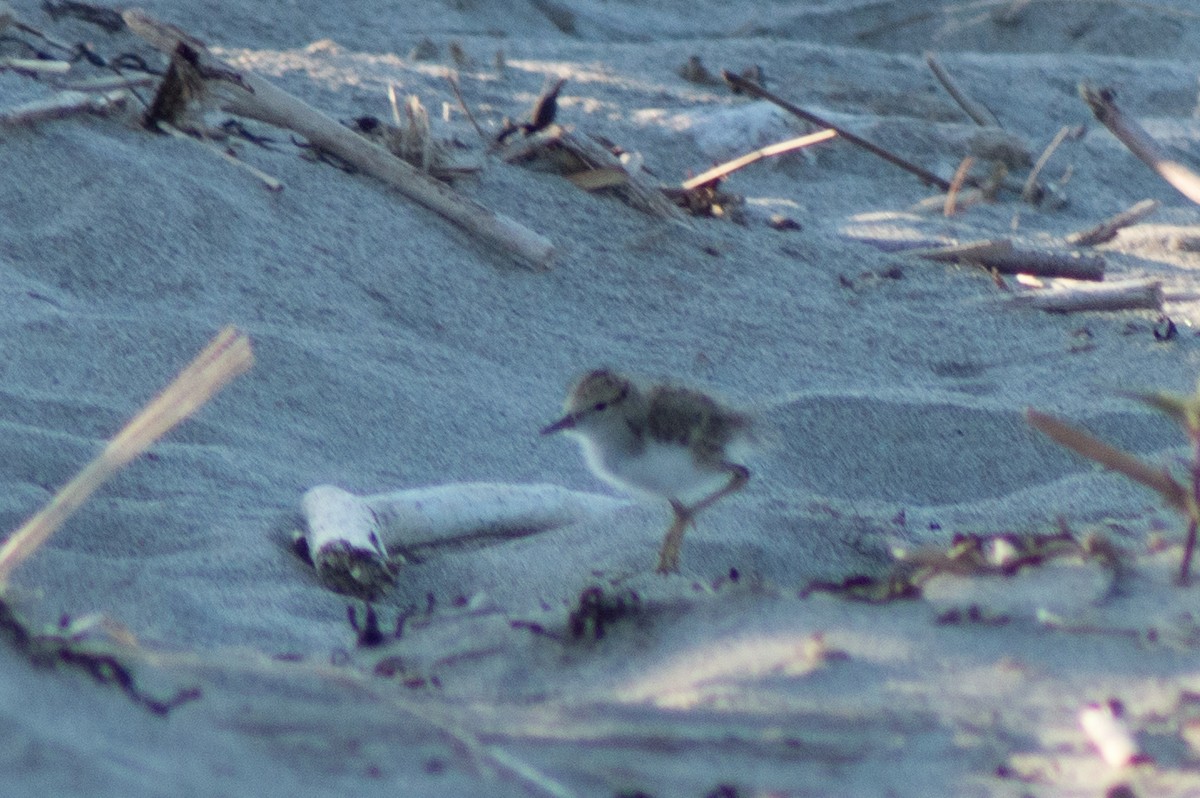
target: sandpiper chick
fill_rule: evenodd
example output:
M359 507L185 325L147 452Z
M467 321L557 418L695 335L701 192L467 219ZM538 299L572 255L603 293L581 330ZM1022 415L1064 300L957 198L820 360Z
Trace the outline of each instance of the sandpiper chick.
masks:
M751 473L740 461L750 447L750 418L723 406L703 392L660 384L641 389L631 380L608 369L598 369L585 374L567 394L563 417L541 430L544 435L562 431L578 440L589 468L603 480L623 490L669 499L675 517L663 540L657 570L661 573L677 572L683 535L696 514L725 496L743 488Z

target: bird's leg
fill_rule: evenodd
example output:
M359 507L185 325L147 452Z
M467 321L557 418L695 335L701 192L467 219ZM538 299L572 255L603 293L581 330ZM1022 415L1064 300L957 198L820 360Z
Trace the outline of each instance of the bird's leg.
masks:
M730 474L730 480L726 485L698 502L689 509L689 513L693 516L725 496L733 493L743 488L750 479L750 471L744 466L727 462L721 464Z
M663 574L679 571L679 558L683 537L687 527L692 521L692 511L672 498L671 503L674 514L674 519L663 540L657 572Z
M679 559L684 533L696 514L722 498L743 488L750 478L750 472L746 467L738 464L725 463L723 464L730 473L730 480L726 485L690 507L686 507L672 498L671 504L675 517L663 540L657 572L665 574L679 571Z

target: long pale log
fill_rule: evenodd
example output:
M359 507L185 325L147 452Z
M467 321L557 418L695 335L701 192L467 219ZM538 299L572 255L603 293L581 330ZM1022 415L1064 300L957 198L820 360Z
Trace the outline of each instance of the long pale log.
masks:
M203 66L213 73L225 76L217 93L223 110L295 131L316 146L334 154L363 171L383 180L406 196L465 229L488 244L535 268L548 268L556 253L549 240L512 219L463 196L412 167L383 148L342 125L330 117L250 71L239 69L216 58L201 43L174 27L160 22L138 8L123 12L122 17L133 32L169 55L182 40L200 54Z

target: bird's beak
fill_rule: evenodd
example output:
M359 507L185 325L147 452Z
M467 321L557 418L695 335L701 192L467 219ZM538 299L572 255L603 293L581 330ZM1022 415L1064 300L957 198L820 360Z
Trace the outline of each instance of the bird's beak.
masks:
M577 418L575 414L569 414L547 426L540 430L540 434L545 435L553 434L564 430L573 428L576 424Z

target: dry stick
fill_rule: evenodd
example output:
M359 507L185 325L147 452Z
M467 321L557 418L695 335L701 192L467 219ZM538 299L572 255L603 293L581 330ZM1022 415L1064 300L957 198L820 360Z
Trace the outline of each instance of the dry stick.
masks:
M29 556L74 513L99 486L145 450L170 429L196 411L234 378L250 368L253 358L248 338L231 326L224 328L179 376L150 402L108 443L103 452L52 497L48 503L0 546L0 586L5 583L14 569Z
M1156 468L1133 455L1110 445L1082 430L1054 417L1030 408L1024 413L1029 424L1061 445L1072 450L1157 492L1168 505L1181 512L1188 513L1189 501L1187 490L1164 469Z
M1043 251L1017 250L1008 239L997 239L959 244L940 248L904 250L903 253L941 262L975 262L1003 274L1025 273L1045 277L1064 277L1074 279L1099 281L1104 279L1105 260L1098 256L1087 256L1074 252L1059 253Z
M734 87L749 94L766 100L811 123L823 128L833 129L840 137L917 176L924 182L938 188L943 192L949 190L950 185L948 181L878 146L795 105L767 90L755 82L727 70L721 70L725 80ZM970 184L975 185L973 179Z
M683 182L682 189L688 190L714 183L724 177L761 159L805 148L814 144L834 138L837 134L833 129L828 129L764 147L721 164Z
M485 145L489 145L491 143L469 108L461 91L457 78L453 74L448 72L447 79L459 103L468 119Z
M989 109L969 97L957 84L936 58L936 54L932 52L925 52L925 58L927 65L935 77L951 97L970 118L978 125L984 127L1000 127L1000 123Z
M1037 179L1052 155L1065 139L1070 130L1070 126L1063 126L1055 136L1036 161L1025 182L1021 194L1022 200L1032 204L1038 190Z
M0 58L0 70L11 69L24 72L45 73L63 74L69 71L71 67L70 62L35 59L25 59L9 57Z
M157 124L159 128L174 137L192 142L201 146L207 151L220 157L227 162L236 167L244 170L260 181L270 190L276 192L282 191L284 185L278 179L250 164L237 158L204 138L197 138L182 131L165 121L159 120Z
M1161 204L1158 200L1147 199L1139 202L1127 209L1103 221L1094 227L1087 230L1070 234L1065 238L1068 243L1079 246L1090 246L1106 242L1114 238L1121 229L1131 226L1157 211Z
M1161 280L1145 279L1100 284L1026 293L1011 297L1008 302L1015 305L1022 305L1050 312L1066 313L1092 311L1111 311L1135 309L1160 310L1164 300Z
M284 91L252 72L236 69L211 55L203 45L172 26L160 22L138 8L123 12L123 18L133 32L166 53L172 53L180 41L185 41L199 53L206 66L235 75L239 85L231 81L222 84L228 89L222 92L222 107L227 111L295 131L319 148L332 153L358 168L390 184L406 196L458 225L494 247L506 252L519 261L540 269L548 268L556 253L549 240L515 221L455 192L296 97Z
M1094 88L1086 84L1079 84L1079 93L1098 120L1106 126L1127 148L1180 193L1195 203L1200 204L1200 176L1175 159L1171 158L1153 137L1135 121L1126 117L1115 104L1111 90Z
M15 126L31 124L43 121L61 119L71 116L86 113L99 114L103 115L113 113L124 107L132 95L127 89L119 89L101 94L97 94L74 91L63 91L47 99L25 104L0 113L0 126Z
M958 195L969 172L974 163L974 158L969 155L963 158L952 179L949 190L946 192L943 207L943 215L949 217L956 213Z

